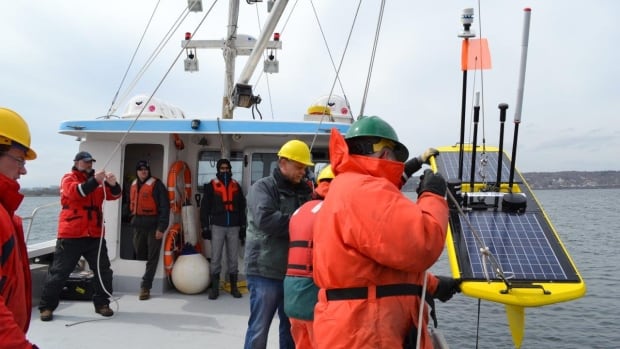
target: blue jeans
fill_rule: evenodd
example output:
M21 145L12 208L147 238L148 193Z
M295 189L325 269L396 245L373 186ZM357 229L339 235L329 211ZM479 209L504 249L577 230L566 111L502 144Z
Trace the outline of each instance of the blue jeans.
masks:
M252 275L247 275L247 283L250 294L250 317L248 321L248 328L246 333L244 349L266 349L267 341L270 326L277 309L280 322L279 329L279 337L280 349L294 349L295 347L290 330L290 323L288 318L284 312L284 304L283 281Z

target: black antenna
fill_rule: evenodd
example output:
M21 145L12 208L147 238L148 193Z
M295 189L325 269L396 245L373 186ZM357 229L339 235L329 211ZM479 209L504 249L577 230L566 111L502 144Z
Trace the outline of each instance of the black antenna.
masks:
M503 155L504 125L505 127L506 113L509 105L505 103L501 103L497 106L500 110L500 126L499 143L498 158L497 173L497 177L496 184L498 193L500 191L501 183Z
M474 109L474 120L473 141L471 155L471 160L470 183L470 192L472 193L474 192L475 178L476 164L477 138L478 126L480 110L479 101L480 93L476 91L476 95Z
M503 151L504 129L506 117L506 112L509 106L505 103L501 103L497 106L500 110L500 127L499 142L498 159L497 168L496 187L498 194L501 190L501 184L503 164ZM496 197L494 204L495 209L499 208L498 207L498 197Z

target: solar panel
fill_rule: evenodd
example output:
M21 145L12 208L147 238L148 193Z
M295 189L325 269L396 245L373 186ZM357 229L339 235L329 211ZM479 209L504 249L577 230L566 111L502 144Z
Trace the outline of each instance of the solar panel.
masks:
M463 280L486 280L487 274L492 279L497 280L501 279L493 271L496 267L481 255L480 248L486 246L500 265L505 277L511 280L531 282L538 281L550 281L567 282L580 281L567 255L540 212L528 212L521 214L511 214L503 212L487 211L469 211L464 218L456 212L451 212L450 223ZM468 219L477 235L481 238L483 246L475 237L465 219Z
M474 182L489 182L494 183L497 179L497 174L498 152L476 152L475 177ZM455 179L459 178L458 174L459 164L459 151L454 152L441 152L436 159L438 168L442 175L447 179ZM463 165L462 180L465 182L470 182L471 174L471 162L473 154L470 152L464 152L463 157ZM503 182L508 182L510 171L510 162L506 156L502 156L502 175L501 177Z

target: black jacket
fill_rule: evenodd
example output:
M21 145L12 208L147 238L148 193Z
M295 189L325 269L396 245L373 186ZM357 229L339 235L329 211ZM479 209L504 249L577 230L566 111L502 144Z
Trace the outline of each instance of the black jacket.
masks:
M200 213L201 224L203 228L213 225L224 226L246 226L246 200L241 187L237 182L233 180L225 181L221 180L218 173L218 178L204 184L204 194L201 202ZM236 185L238 188L232 199L233 211L226 210L224 201L222 196L217 193L214 189L214 181L222 184L226 186Z

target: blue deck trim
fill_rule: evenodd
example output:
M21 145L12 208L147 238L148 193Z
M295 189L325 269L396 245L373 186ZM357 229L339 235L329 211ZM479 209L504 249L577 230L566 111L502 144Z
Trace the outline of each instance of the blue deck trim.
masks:
M231 134L310 134L320 133L328 134L331 128L335 127L342 133L346 133L350 124L326 122L321 123L314 121L272 121L252 120L248 121L242 120L219 120L219 127L217 120L209 119L199 119L201 122L199 128L194 131L191 127L192 119L139 119L132 128L132 132L147 133L216 133ZM115 119L87 120L65 121L60 124L59 133L69 134L88 133L114 133L127 131L134 121L130 119L121 120Z

